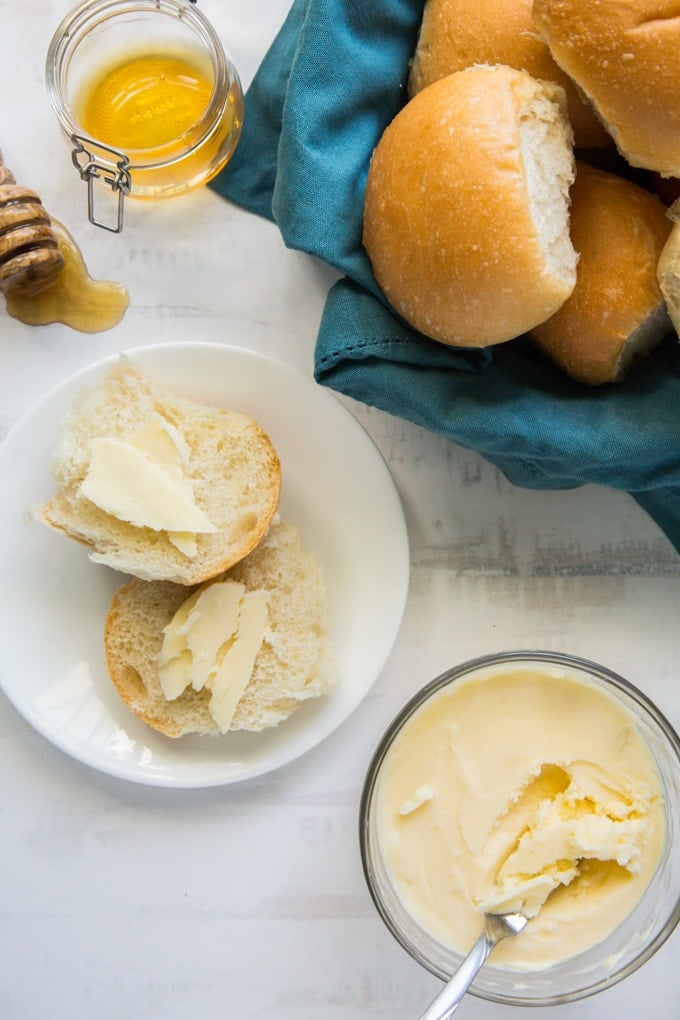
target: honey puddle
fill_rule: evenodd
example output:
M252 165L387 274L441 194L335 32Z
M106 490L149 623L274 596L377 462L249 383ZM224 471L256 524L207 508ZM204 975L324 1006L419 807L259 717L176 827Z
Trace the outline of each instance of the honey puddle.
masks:
M52 228L57 238L59 249L64 256L65 264L54 283L34 296L7 293L6 298L7 311L13 317L29 325L42 325L59 322L81 332L92 333L103 331L116 325L122 318L129 304L129 295L124 285L115 282L94 280L89 275L78 246L65 228L58 221L52 220Z

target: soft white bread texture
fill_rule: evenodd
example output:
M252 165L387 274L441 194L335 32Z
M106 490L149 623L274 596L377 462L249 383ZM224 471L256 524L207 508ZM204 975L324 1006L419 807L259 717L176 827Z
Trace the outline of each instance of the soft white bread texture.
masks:
M574 379L593 386L622 380L633 364L648 354L669 331L671 326L657 278L657 264L671 227L664 205L653 195L630 181L579 161L572 191L571 236L579 256L576 287L568 300L551 318L530 332L538 347Z
M535 81L529 74L501 65L472 67L438 80L412 98L384 131L370 161L365 196L363 241L379 286L396 311L412 326L433 340L456 346L483 347L513 339L552 315L570 295L575 283L576 255L568 235L569 190L574 174L572 136L564 108L564 92L557 84Z
M411 97L433 82L449 74L477 64L505 64L527 72L536 78L556 82L564 88L576 147L591 148L612 145L612 141L588 102L584 100L569 77L554 61L546 44L538 38L531 16L532 0L426 0L418 40L409 75L408 87Z
M674 330L680 338L680 198L676 200L666 212L671 222L671 229L666 242L661 252L657 268L657 277Z
M264 640L256 658L251 678L239 700L230 729L260 731L278 725L307 700L329 693L336 683L337 671L328 634L326 594L321 572L312 556L302 550L298 533L291 525L275 524L257 548L226 575L245 584L246 590L269 592L268 621ZM157 660L163 643L163 630L190 593L185 587L170 583L132 580L115 592L105 624L106 663L113 684L128 707L147 724L172 738L191 733L218 735L220 731L209 710L209 693L205 688L197 692L190 687L174 700L166 700L161 686Z
M680 8L676 0L617 0L611 3L592 0L533 0L532 14L534 23L557 63L570 76L589 99L620 151L631 165L657 171L668 176L680 176L680 71L678 65L680 46Z
M281 465L271 441L259 425L243 414L195 402L155 387L123 356L111 366L102 385L84 394L62 422L53 461L56 491L52 499L32 512L35 519L89 547L91 560L144 579L165 579L188 585L198 583L225 570L244 557L262 539L277 509L281 482ZM133 524L102 509L80 491L89 469L94 440L102 438L125 440L154 416L160 415L180 435L187 452L186 475L193 489L195 504L208 518L215 532L196 535L196 555L188 555L177 548L166 531Z

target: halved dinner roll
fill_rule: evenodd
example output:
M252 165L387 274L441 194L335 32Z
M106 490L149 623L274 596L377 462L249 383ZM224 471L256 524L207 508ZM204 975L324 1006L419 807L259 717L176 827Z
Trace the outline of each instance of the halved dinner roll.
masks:
M198 583L224 571L248 554L266 533L278 505L282 471L276 450L260 425L243 414L194 401L155 386L124 357L113 363L101 385L84 394L63 420L52 463L56 489L52 498L32 511L33 518L88 547L91 560L144 579L165 579L188 585Z
M215 688L207 683L197 690L190 684L175 697L167 698L161 679L165 631L181 607L198 591L168 582L130 581L115 591L105 625L106 664L113 684L127 707L151 727L173 738L192 733L215 735L230 730L260 731L278 725L308 700L329 693L337 682L337 668L328 631L326 592L321 572L313 557L302 548L297 528L279 522L250 554L226 574L207 584L203 590L226 579L243 587L241 596L262 595L266 602L266 619L252 665L242 678L225 671L223 691L215 714ZM215 621L217 658L202 665L216 668L237 644L230 630L219 630L224 614ZM199 659L207 654L210 637L202 630L196 651ZM224 716L224 701L232 699L228 717ZM190 674L193 664L188 650L180 654L187 658ZM239 683L239 691L229 691L230 682Z
M409 101L385 130L370 160L365 197L363 239L377 282L390 303L408 323L431 339L455 346L484 347L513 339L552 315L572 292L576 277L576 256L569 237L569 190L574 174L572 135L565 111L563 90L553 83L539 82L525 72L497 65L469 68L434 82Z

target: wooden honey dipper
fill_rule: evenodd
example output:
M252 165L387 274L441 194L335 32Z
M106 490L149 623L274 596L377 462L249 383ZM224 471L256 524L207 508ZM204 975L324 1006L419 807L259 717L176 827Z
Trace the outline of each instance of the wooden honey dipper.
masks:
M64 258L58 247L57 238L51 226L51 220L38 195L34 192L17 184L13 175L5 165L0 151L0 290L6 294L19 293L31 296L40 292L52 284L64 266Z

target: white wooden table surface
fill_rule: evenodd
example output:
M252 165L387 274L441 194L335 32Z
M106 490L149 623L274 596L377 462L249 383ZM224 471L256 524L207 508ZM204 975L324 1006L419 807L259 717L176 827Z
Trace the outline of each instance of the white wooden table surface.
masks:
M376 915L363 882L357 842L357 810L363 776L374 746L393 715L418 686L457 662L492 650L540 646L597 659L639 684L680 727L680 558L652 521L626 495L592 487L557 494L516 490L477 455L373 409L342 399L381 449L402 497L411 545L411 583L403 624L392 654L367 698L334 734L306 756L262 778L215 789L172 791L119 781L78 764L34 732L0 694L0 1020L159 1018L166 1020L274 1017L278 1020L413 1019L439 986L399 948ZM87 336L57 325L31 329L9 317L0 301L0 436L53 385L80 367L124 348L177 339L222 340L275 356L311 377L314 338L331 272L308 257L285 249L274 227L233 207L209 191L155 205L128 203L123 235L106 234L87 223L84 193L46 97L42 67L51 32L70 6L68 0L3 0L0 4L0 146L18 181L36 190L78 241L92 276L126 284L132 303L121 324L109 331ZM473 1020L532 1017L584 1020L599 1018L675 1020L680 1016L680 936L678 932L642 970L605 994L573 1005L540 1010L504 1007L468 997L459 1014ZM287 0L202 0L201 7L218 28L247 85L287 11Z

